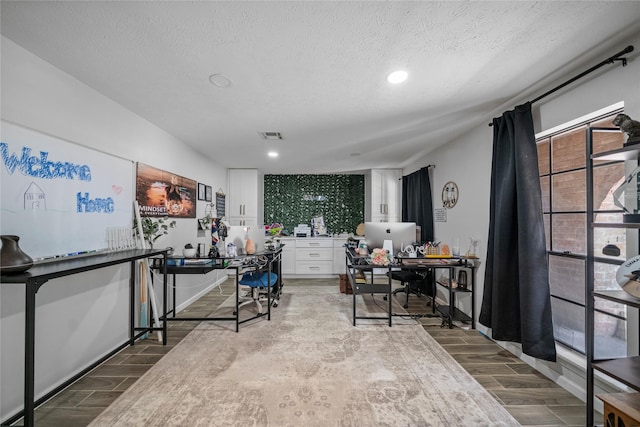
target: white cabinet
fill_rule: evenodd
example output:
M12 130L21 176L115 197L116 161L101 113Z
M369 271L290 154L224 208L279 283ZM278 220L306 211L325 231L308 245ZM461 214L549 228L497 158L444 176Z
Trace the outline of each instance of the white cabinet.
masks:
M328 275L333 274L333 239L329 238L302 238L296 239L296 274L307 274Z
M346 251L345 249L346 239L335 238L333 242L333 274L346 274Z
M282 253L281 272L284 275L290 275L295 274L296 266L296 240L292 238L288 239L282 238L281 243L285 245L282 249Z
M402 176L402 170L398 169L372 169L370 182L371 188L371 222L399 222L402 218L401 206Z
M241 225L256 224L261 225L264 223L263 194L264 187L263 174L255 169L229 169L228 174L228 185L229 189L228 193L227 216L231 225Z
M306 238L284 237L279 239L284 245L282 255L282 274L289 277L332 277L340 274L344 274L346 270L345 258L346 254L344 245L347 241L347 237L337 238L328 238L316 237Z

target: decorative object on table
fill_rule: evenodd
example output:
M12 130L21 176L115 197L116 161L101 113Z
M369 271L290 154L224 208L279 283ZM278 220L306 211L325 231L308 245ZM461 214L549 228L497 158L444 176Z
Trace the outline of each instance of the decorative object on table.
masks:
M319 216L312 218L311 222L312 234L314 236L326 236L327 234L327 228L326 228L323 216Z
M360 236L364 236L365 231L365 227L364 223L359 223L356 229L356 235Z
M624 145L632 145L640 142L640 122L637 121L630 118L628 115L622 113L618 114L611 123L620 128L620 130L627 134L628 138Z
M231 242L227 244L227 249L226 247L227 252L226 256L230 258L233 258L237 256L237 248L235 244Z
M608 244L603 247L602 252L604 255L613 256L620 256L621 252L619 247L614 244Z
M270 225L266 225L265 228L265 233L272 236L276 236L280 234L283 229L282 224L278 223L273 223Z
M361 240L358 245L357 252L359 255L364 256L368 255L369 253L367 243L363 240Z
M442 197L443 207L450 209L454 207L457 203L459 197L459 193L457 184L453 181L449 181L443 186L442 193Z
M613 191L613 203L619 208L623 209L623 223L640 223L640 200L638 192L638 175L640 172L640 166L638 166L628 175L620 186Z
M477 251L478 241L477 239L469 238L470 244L465 255L466 257L475 258L477 257Z
M438 241L434 241L432 242L427 242L424 249L424 256L427 257L431 257L440 256L440 242Z
M140 221L141 223L144 240L148 243L150 248L153 249L154 242L160 237L168 234L168 228L174 228L176 224L176 220L169 221L167 217L155 219L148 217L142 217ZM134 216L133 225L133 229L136 236L139 236L139 232L137 224L137 220Z
M15 235L1 235L0 238L2 245L0 249L0 274L15 274L24 272L33 266L33 260L30 256L23 252L19 246L19 236Z
M249 237L249 233L250 227L246 227L245 230L246 234L245 235L245 253L249 255L251 255L255 253L256 249L255 242Z
M444 257L448 257L451 256L451 253L449 245L445 244L441 244L440 247L440 255Z
M194 248L192 244L188 243L184 246L183 252L182 250L184 258L191 258L196 256L197 250L198 249Z
M616 281L623 290L629 294L637 298L640 298L640 254L639 256L635 256L624 262L618 269L616 273Z
M458 281L457 279L458 287L459 289L466 290L467 288L467 272L464 270L460 270L458 273Z
M380 248L373 248L371 255L371 264L378 266L388 266L390 262L390 255L388 250Z

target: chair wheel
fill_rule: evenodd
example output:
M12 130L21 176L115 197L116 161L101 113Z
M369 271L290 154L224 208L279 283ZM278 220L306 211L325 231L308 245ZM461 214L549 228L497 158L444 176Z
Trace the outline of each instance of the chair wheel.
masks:
M387 299L387 295L384 295L383 298L384 301L388 300Z
M408 305L406 304L402 306L404 307L402 308L408 309Z
M276 300L272 305L273 307L277 307L278 306L278 302Z

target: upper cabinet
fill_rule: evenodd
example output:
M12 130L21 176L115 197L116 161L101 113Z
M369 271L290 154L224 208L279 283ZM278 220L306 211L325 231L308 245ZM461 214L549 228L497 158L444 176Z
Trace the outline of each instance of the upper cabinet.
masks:
M228 192L228 219L231 225L249 225L253 224L262 225L264 222L264 200L263 195L264 187L263 174L255 169L229 169L228 174L229 191Z
M402 202L401 196L402 188L402 169L372 169L370 182L371 186L371 222L398 222L402 220L401 204Z

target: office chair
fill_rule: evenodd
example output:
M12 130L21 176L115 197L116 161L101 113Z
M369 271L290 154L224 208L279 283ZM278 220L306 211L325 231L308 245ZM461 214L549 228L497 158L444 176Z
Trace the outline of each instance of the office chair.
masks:
M250 296L239 296L242 301L238 306L238 311L241 307L252 304L255 304L258 314L263 314L263 309L262 302L266 302L269 283L270 282L271 286L272 296L271 303L273 307L277 307L280 293L278 289L277 276L275 273L270 273L256 271L258 272L247 273L243 275L239 282L240 287L250 287Z
M403 292L406 294L405 304L403 306L406 310L408 307L409 295L414 294L418 296L425 295L433 297L433 292L428 283L429 272L425 275L420 274L413 271L400 270L398 271L392 271L387 273L394 280L400 281L401 286L392 292L393 295Z

